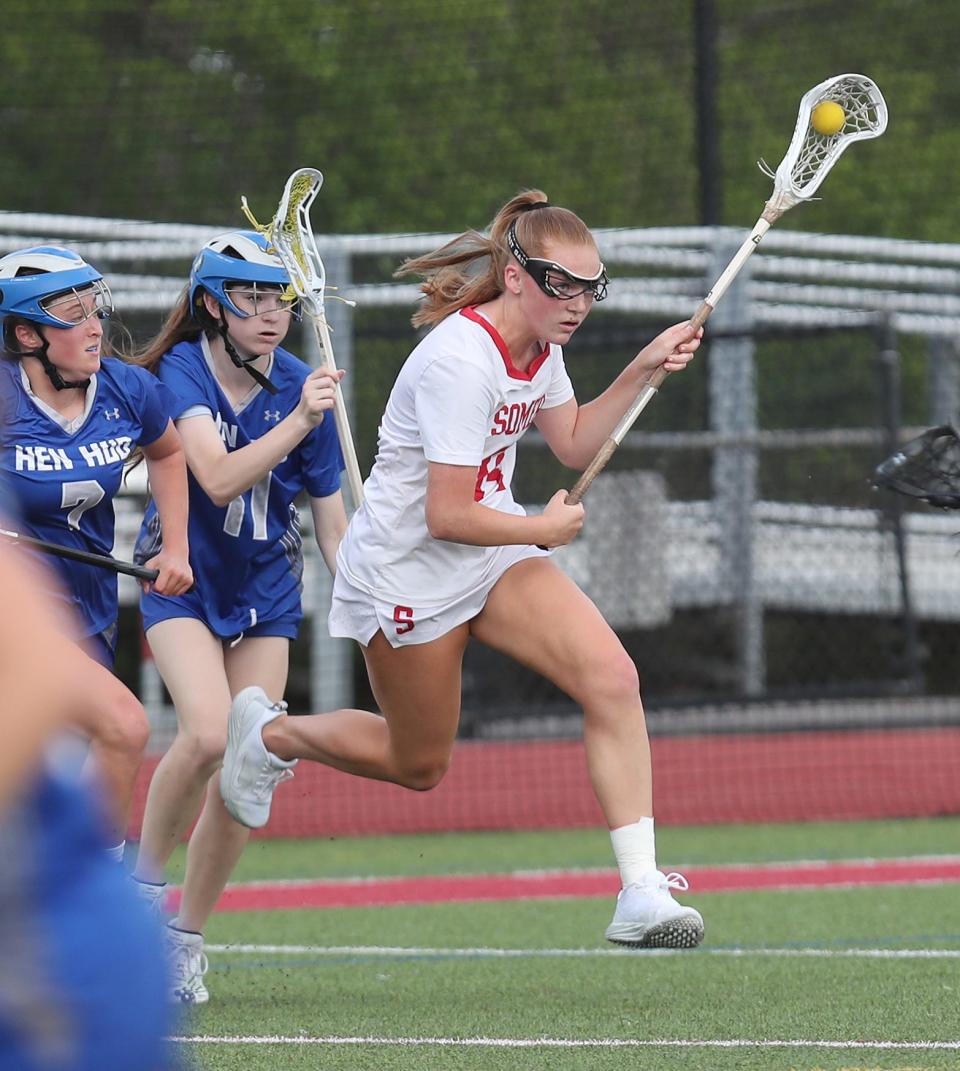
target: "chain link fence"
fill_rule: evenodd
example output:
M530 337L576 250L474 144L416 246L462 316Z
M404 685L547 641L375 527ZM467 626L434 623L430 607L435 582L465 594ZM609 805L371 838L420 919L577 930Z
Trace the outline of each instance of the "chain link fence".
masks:
M958 409L957 299L960 247L772 231L709 321L705 345L691 369L670 379L588 495L585 533L556 559L596 601L638 664L653 725L667 731L704 711L725 707L730 728L769 709L772 728L809 713L809 703L823 701L833 724L860 717L842 703L901 696L900 717L951 721L960 709L953 666L960 602L960 572L953 516L903 504L870 489L873 466L913 429L956 417ZM581 401L597 395L658 330L689 315L742 234L724 227L599 231L602 252L615 278L610 299L596 310L566 350L568 367ZM318 236L330 278L358 307L327 302L339 364L349 369L348 393L362 470L370 471L379 418L398 369L416 340L408 322L416 290L388 280L403 256L437 245L446 235ZM62 240L105 269L134 341L148 338L183 285L194 250L217 228L61 216L0 216L0 250L41 240ZM468 652L464 680L464 734L482 736L578 733L578 712L545 682L479 646ZM314 552L305 571L306 625L294 648L288 697L294 710L320 710L372 702L358 651L324 631L330 580ZM122 581L124 616L119 670L152 707L161 740L173 724L151 664L141 658L134 584ZM515 494L533 510L572 480L532 429L520 446ZM127 554L143 503L133 488L120 517L119 554ZM312 330L292 335L289 347L312 361Z

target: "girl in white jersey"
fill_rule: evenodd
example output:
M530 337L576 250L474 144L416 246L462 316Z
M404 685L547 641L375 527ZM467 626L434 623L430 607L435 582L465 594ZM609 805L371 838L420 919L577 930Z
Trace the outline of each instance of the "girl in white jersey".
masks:
M510 494L516 441L534 423L560 461L576 470L586 467L655 369L678 372L690 361L701 340L686 322L669 328L643 349L601 396L580 407L565 370L562 349L606 290L607 280L594 239L581 220L534 189L511 199L494 218L488 237L470 231L441 249L406 263L401 272L422 275L425 299L412 322L434 327L404 364L386 406L375 464L339 552L330 621L330 634L355 638L362 646L372 688L384 717L352 709L290 719L257 688L240 693L232 709L220 789L227 807L243 823L258 828L268 819L272 790L298 758L311 758L342 770L420 790L438 785L449 764L460 713L462 656L471 636L537 670L583 707L586 756L595 792L608 822L623 886L607 936L611 941L646 947L693 947L703 938L703 921L697 912L674 901L670 889L687 887L681 876L660 874L655 863L650 754L636 668L600 612L541 548L567 545L583 526L584 507L565 505L566 491L557 491L540 516L527 516Z

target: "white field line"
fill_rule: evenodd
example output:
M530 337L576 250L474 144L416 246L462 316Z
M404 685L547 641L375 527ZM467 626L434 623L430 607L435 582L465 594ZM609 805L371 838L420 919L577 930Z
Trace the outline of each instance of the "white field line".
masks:
M960 959L960 949L922 948L918 949L782 947L754 948L648 949L639 951L627 948L500 948L493 947L459 948L387 946L350 946L239 944L209 944L204 947L207 952L234 954L334 957L455 958L551 958L700 956L741 957L757 956L791 958L940 959Z
M241 1045L447 1047L500 1048L512 1049L529 1048L579 1049L584 1048L759 1048L796 1048L854 1050L960 1050L960 1041L920 1041L916 1042L820 1040L799 1039L785 1040L763 1039L651 1039L609 1038L595 1039L470 1037L466 1038L422 1037L286 1036L198 1035L172 1037L173 1041L188 1044L219 1045Z

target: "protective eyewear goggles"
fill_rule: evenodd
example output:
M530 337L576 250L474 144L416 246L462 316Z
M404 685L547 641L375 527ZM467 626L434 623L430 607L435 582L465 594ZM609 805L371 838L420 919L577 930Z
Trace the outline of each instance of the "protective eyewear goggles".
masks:
M104 279L97 279L87 287L69 289L42 300L39 305L50 318L67 328L77 326L94 316L104 320L113 313L114 307L112 295Z
M225 284L224 292L240 316L249 317L275 312L297 312L298 299L292 288L286 288L271 284L252 282L239 282Z
M603 263L595 275L587 277L577 275L558 263L528 256L521 246L516 236L515 223L511 223L507 233L507 244L512 254L523 268L534 280L543 292L552 297L563 300L569 300L588 293L592 299L598 302L603 301L607 295L608 278Z

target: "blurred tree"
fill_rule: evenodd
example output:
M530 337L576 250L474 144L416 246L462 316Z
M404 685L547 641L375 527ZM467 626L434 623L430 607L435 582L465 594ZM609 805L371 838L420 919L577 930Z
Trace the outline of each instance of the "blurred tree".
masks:
M699 219L695 127L695 0L670 6L626 0L561 0L543 7L512 0L291 0L281 8L255 0L68 0L6 0L0 49L5 149L0 164L0 203L4 208L235 224L241 193L266 216L292 168L314 163L327 173L327 185L314 210L317 229L333 231L447 230L485 223L504 199L522 186L539 186L598 226L690 225ZM858 69L878 80L893 115L888 135L840 163L827 199L789 216L784 225L804 229L956 240L960 228L946 196L960 167L960 131L953 122L960 96L950 44L960 29L960 8L946 0L734 0L715 0L724 222L745 226L754 219L770 185L751 165L761 156L775 165L789 140L800 95L827 75Z

